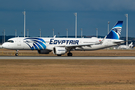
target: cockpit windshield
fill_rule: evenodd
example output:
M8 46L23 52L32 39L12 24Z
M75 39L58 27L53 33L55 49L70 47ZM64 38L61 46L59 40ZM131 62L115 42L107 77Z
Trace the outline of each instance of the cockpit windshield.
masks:
M6 42L14 43L14 41L13 40L9 40Z

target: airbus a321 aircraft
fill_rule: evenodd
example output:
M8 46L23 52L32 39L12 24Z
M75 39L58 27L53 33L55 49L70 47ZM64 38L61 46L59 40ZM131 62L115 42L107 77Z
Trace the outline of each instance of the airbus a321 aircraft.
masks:
M16 50L16 52L15 56L18 56L18 50L37 50L39 54L49 54L49 52L53 51L53 54L60 56L66 53L67 53L67 56L72 56L72 53L69 51L76 50L81 50L79 51L86 50L95 50L102 49L114 46L119 45L125 42L123 40L119 40L121 32L123 21L118 21L115 26L111 29L110 33L102 39L100 38L56 38L55 36L51 38L31 37L19 37L8 39L8 41L2 44L2 46L3 48Z

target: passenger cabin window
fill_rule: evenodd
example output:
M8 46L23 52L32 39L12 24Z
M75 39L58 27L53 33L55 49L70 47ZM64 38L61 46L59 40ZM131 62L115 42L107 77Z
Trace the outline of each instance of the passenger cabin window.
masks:
M14 43L14 41L13 40L9 40L6 42Z

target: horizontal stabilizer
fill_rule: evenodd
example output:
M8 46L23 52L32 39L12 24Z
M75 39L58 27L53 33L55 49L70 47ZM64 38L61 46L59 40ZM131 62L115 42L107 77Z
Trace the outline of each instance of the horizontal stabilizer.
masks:
M124 43L126 41L120 40L117 40L115 41L112 42L118 45Z

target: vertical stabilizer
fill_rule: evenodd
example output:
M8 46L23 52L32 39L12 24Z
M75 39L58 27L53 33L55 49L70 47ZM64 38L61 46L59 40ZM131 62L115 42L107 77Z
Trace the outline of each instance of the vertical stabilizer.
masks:
M110 33L108 34L106 38L109 39L118 39L119 40L121 33L123 21L118 21L115 26L111 29Z
M129 45L130 48L133 48L133 43L132 41Z

